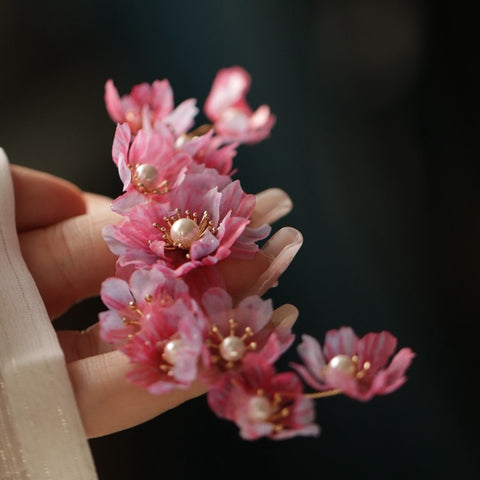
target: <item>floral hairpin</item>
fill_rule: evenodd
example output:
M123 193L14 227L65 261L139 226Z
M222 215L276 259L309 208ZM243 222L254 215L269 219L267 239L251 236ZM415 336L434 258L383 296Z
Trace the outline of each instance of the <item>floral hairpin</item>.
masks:
M290 324L284 321L281 308L274 309L271 300L253 294L234 302L216 266L225 258L249 259L257 254L259 241L268 237L272 228L267 224L251 228L250 221L255 205L255 196L244 192L239 181L233 179L233 160L240 144L256 144L269 136L276 119L266 104L253 110L245 100L251 84L250 76L243 68L236 66L218 71L204 105L204 112L211 123L195 127L194 119L198 112L195 99L187 99L175 107L171 86L167 80L135 85L130 94L120 97L111 79L105 84L105 104L110 117L117 124L112 147L112 156L123 184L123 193L112 202L112 209L123 217L118 224L105 227L103 237L117 258L116 275L103 281L100 298L109 309L99 314L102 338L128 356L133 365L127 379L154 394L189 386L197 379L208 385L207 404L220 417L236 423L243 439L252 440L262 437L276 439L318 435L321 429L315 422L314 400L339 393L361 401L393 392L406 381L405 373L416 354L409 348L403 348L396 353L397 339L389 332L371 333L359 338L350 327L327 331L323 347L313 336L303 335L297 350L300 361L291 363L291 372L277 372L274 365L295 340Z

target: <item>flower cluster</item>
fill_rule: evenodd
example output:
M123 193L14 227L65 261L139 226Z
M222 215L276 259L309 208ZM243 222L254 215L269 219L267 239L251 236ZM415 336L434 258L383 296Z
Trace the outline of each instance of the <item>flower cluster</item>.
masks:
M242 438L252 440L262 437L276 439L318 435L320 430L315 421L315 399L339 393L361 401L392 392L406 381L405 373L415 355L410 348L403 348L395 354L397 339L388 332L370 333L359 339L349 326L327 332L323 347L314 337L303 335L297 351L301 360L291 363L291 372L276 372L275 363L295 341L290 322L285 321L280 309L274 310L271 300L255 295L232 298L218 263L228 258L247 261L259 253L258 242L270 236L270 224L251 226L251 219L256 203L256 196L243 191L240 181L234 179L233 160L241 144L254 144L268 137L275 123L275 117L266 104L252 110L246 100L251 81L250 76L241 66L221 69L216 75L203 110L210 123L196 127L197 100L190 98L175 106L172 89L167 79L134 86L129 95L120 96L111 79L105 85L105 107L116 126L111 155L123 184L123 193L112 202L111 208L122 217L119 223L104 228L104 238L117 260L115 276L103 281L100 298L109 309L99 314L102 339L113 345L130 358L133 367L126 378L153 394L161 394L174 389L188 389L195 380L206 384L208 405L219 417L235 422Z

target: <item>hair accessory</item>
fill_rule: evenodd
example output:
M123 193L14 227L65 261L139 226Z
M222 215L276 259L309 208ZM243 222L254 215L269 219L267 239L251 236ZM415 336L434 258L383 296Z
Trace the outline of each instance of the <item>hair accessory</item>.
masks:
M252 110L246 99L251 83L250 75L240 66L219 70L204 104L204 112L210 123L196 126L194 120L198 111L196 99L187 99L175 107L170 83L166 79L134 86L129 95L120 96L111 79L105 83L105 108L116 125L111 155L123 184L123 193L112 202L112 209L122 216L120 223L104 227L104 239L117 257L116 275L102 282L101 299L109 310L99 313L101 337L129 357L133 367L126 378L156 395L175 389L186 389L197 379L208 385L207 402L215 414L236 424L243 439L254 440L264 436L274 439L319 435L321 429L315 422L315 401L324 397L341 394L360 401L393 392L407 380L405 374L415 355L409 347L396 352L397 340L390 332L369 333L359 338L349 326L327 331L323 347L313 336L303 335L297 349L299 360L290 364L291 371L277 372L275 364L295 342L291 308L274 308L271 300L252 294L234 298L227 288L218 263L226 259L249 260L259 253L258 242L267 238L271 231L269 223L250 222L256 206L256 196L243 191L239 180L233 180L233 160L241 144L253 145L269 137L276 120L267 104ZM269 219L274 215L263 212L257 218Z

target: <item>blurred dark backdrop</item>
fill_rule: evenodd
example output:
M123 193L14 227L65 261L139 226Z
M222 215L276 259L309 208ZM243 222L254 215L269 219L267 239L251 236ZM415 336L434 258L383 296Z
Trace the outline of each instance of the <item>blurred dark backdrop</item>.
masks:
M90 440L100 479L193 478L200 476L285 479L309 476L369 479L479 478L478 401L472 390L479 377L479 219L478 92L476 16L461 3L371 0L321 1L117 1L37 2L0 0L0 143L12 162L60 175L91 191L117 197L120 186L110 155L114 129L102 103L105 79L113 78L121 93L127 93L134 84L168 77L173 87L177 103L192 96L202 105L217 69L237 64L250 71L253 81L248 99L253 107L267 102L279 119L270 139L254 147L241 147L235 160L244 189L251 194L270 187L281 187L291 195L296 208L273 228L291 224L304 234L304 245L276 288L267 294L277 306L293 302L300 310L295 333L310 333L322 339L328 329L350 324L359 334L387 329L399 338L399 346L411 346L417 353L406 385L392 395L361 404L339 396L318 401L317 416L323 430L320 438L248 442L241 440L234 425L215 418L201 397L142 425L107 437ZM103 306L96 297L75 307L57 324L82 327L94 322Z

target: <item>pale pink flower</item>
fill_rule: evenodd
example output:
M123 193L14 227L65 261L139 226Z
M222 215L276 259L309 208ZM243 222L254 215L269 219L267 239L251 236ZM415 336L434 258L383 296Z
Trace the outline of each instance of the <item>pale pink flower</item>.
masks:
M189 290L187 284L181 279L173 275L168 271L164 271L154 268L137 270L130 276L129 281L114 277L108 278L102 282L100 293L101 300L110 309L99 314L100 330L101 338L108 343L117 344L122 344L142 329L145 320L152 311L156 311L163 308L174 300L181 298L189 298Z
M350 327L343 327L337 330L331 330L327 332L322 350L317 340L309 335L302 335L302 342L298 348L298 352L305 365L291 364L311 387L320 391L331 390L338 390L342 393L357 400L366 401L377 395L384 395L392 392L405 383L406 379L405 373L415 355L411 348L403 348L389 361L396 349L397 340L390 332L370 333L359 339Z
M180 278L173 276L170 271L164 271L154 268L136 270L127 282L118 278L109 278L102 283L101 299L110 309L99 314L101 339L114 345L128 357L135 367L127 375L127 379L146 388L151 393L160 394L175 388L186 388L197 376L199 358L202 351L204 332L207 324L204 314L189 294L188 287Z
M153 202L135 207L130 211L128 217L116 225L106 226L103 231L104 237L112 252L118 256L117 265L117 274L121 275L121 269L140 268L157 263L174 271L177 276L184 275L192 269L203 266L215 265L219 261L230 256L237 258L252 258L259 249L256 242L268 236L271 227L266 224L255 229L247 228L255 205L255 196L244 192L238 180L232 182L230 177L220 175L216 170L208 169L200 174L188 173L184 180L169 196L168 203Z
M271 363L262 358L259 354L249 353L245 358L240 372L233 372L224 375L215 383L210 386L207 396L207 400L210 407L217 416L234 422L240 428L240 436L246 440L254 440L265 437L277 440L287 439L298 436L317 436L320 432L319 426L315 422L315 403L303 394L304 386L299 377L293 372L276 373ZM277 342L276 338L272 336L269 342Z
M161 394L179 388L188 388L197 377L199 361L203 346L203 335L202 330L205 320L201 311L192 299L181 298L151 313L145 318L143 328L126 343L118 349L128 356L134 367L127 375L128 380L143 387L152 394Z
M264 348L272 334L276 336L281 352L287 350L295 339L290 328L286 329L282 326L275 326L272 321L273 309L271 299L265 300L256 295L249 296L243 299L234 307L232 299L225 289L218 287L212 287L202 297L201 304L208 319L206 342L207 352L203 362L203 375L209 382L228 371L240 371L243 367L243 360L249 352L257 352L264 361L272 363L276 360L279 352L272 352Z
M181 277L188 286L190 294L200 305L203 294L211 288L216 287L227 289L225 279L217 264L209 266L203 266L192 269L186 274Z
M267 105L262 105L253 111L246 101L246 96L250 88L251 80L249 73L239 66L220 69L216 76L204 105L204 111L207 117L213 122L216 133L226 142L236 142L250 144L254 144L268 137L275 123L276 119Z
M233 164L233 159L237 153L238 143L230 143L225 145L223 139L215 134L214 130L211 129L202 135L192 137L187 135L182 136L177 139L176 146L179 149L188 153L196 163L203 165L208 168L215 168L220 174L232 176L235 172L232 168Z
M123 183L124 194L116 198L111 205L112 210L124 215L136 205L149 202L152 198L168 194L182 182L189 166L193 160L187 153L174 148L171 136L161 134L153 130L141 129L133 139L128 125L125 123L117 125L112 148L112 158L118 168L120 177Z
M191 98L184 101L174 109L174 99L172 89L168 80L155 80L152 84L142 83L134 86L128 95L120 96L112 80L108 79L105 85L104 99L107 111L112 120L117 123L128 123L134 136L142 127L151 127L158 129L162 124L167 125L176 136L183 134L193 126L195 117L198 112L195 99Z

